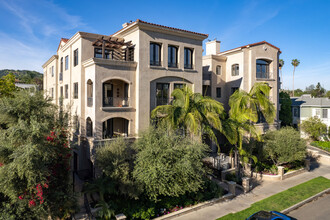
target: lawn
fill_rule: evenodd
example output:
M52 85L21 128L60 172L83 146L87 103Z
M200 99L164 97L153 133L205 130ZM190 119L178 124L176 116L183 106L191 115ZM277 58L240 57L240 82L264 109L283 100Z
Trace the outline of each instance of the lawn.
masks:
M315 141L311 143L311 145L316 147L327 151L330 152L330 142L326 141Z
M261 210L272 211L281 211L310 197L330 187L330 180L326 178L322 177L318 177L311 180L301 184L279 193L260 201L255 203L251 205L251 207L236 213L227 215L218 219L219 220L224 220L229 219L227 220L240 219L245 219L254 213Z

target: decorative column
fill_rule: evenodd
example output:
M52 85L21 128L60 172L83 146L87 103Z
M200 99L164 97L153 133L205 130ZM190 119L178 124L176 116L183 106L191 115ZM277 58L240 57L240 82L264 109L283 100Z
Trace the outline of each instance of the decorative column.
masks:
M228 189L229 193L230 193L235 196L236 196L236 182L232 181L229 181L228 184Z
M250 191L250 178L248 177L243 177L242 180L242 185L244 189L244 193L246 193Z
M278 166L278 175L282 176L281 177L281 180L283 180L284 174L284 167L282 166Z

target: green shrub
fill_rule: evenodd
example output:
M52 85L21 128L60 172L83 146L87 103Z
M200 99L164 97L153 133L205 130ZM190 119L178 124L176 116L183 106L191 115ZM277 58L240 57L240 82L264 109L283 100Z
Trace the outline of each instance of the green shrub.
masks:
M330 142L328 141L315 141L311 143L311 145L322 149L330 152Z
M312 117L307 120L303 121L301 125L301 129L306 133L314 140L319 140L320 137L327 134L327 128L326 124L322 123L320 119L316 116L314 117Z
M291 162L303 160L306 156L306 144L304 140L300 138L300 133L294 129L290 127L284 127L279 130L271 131L267 132L264 137L264 154L272 160L273 164L278 165Z

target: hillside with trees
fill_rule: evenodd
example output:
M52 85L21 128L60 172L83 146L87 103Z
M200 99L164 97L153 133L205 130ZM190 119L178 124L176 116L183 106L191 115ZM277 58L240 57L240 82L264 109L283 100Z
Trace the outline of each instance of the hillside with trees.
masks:
M42 87L43 78L43 74L40 73L36 71L24 70L18 70L2 69L4 70L0 70L0 78L9 74L9 73L13 73L15 77L16 81L16 82L30 84L34 84L41 85Z

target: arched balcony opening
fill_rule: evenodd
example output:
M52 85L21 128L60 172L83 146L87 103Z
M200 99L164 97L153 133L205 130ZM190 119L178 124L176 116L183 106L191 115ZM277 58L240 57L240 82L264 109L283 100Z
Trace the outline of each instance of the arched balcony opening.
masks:
M129 93L129 84L121 80L115 79L111 80L109 80L103 83L103 107L128 107L130 106Z
M119 137L128 137L128 131L129 121L126 119L117 117L115 118L111 118L103 122L102 130L103 128L102 137L103 139L107 139Z

